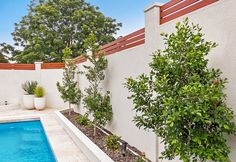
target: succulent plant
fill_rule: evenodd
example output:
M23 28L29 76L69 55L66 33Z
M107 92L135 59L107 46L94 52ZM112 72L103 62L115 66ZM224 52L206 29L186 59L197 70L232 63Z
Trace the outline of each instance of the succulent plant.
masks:
M39 86L37 86L34 93L35 95L35 97L44 97L45 92L43 87Z
M38 84L38 82L36 81L26 81L26 82L22 84L22 89L29 95L33 95L36 88Z

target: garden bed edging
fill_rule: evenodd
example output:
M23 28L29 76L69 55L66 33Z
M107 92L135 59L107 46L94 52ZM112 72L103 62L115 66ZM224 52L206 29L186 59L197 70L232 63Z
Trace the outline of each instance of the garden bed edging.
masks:
M55 112L57 119L66 131L71 137L76 144L81 150L88 158L90 161L97 162L115 162L105 153L95 144L83 133L73 124L59 111L57 111Z

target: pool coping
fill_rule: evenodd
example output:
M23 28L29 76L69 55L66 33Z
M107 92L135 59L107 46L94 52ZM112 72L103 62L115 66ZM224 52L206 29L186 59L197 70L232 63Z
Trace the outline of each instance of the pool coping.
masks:
M41 121L40 117L38 116L20 116L18 119L18 116L12 119L10 119L10 117L5 118L7 119L2 118L4 119L0 118L0 123L4 123L17 122L31 121L40 120ZM11 117L12 118L12 115Z

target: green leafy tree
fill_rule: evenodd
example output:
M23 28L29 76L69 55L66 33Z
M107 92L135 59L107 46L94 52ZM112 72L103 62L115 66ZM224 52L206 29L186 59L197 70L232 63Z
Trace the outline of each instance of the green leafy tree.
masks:
M36 61L51 62L59 62L63 61L63 54L62 50L68 47L72 50L72 58L76 57L82 54L87 50L84 47L84 41L92 30L96 37L99 45L103 45L113 40L114 40L113 34L120 28L121 24L116 22L116 20L109 17L104 16L104 14L100 12L98 7L93 6L83 0L32 0L29 6L29 11L27 15L23 17L21 21L15 24L15 30L12 34L16 46L23 48L23 51L15 50L12 51L9 49L13 56L13 60L15 60L19 63L32 63Z
M78 82L75 80L76 72L77 67L75 63L72 59L68 59L68 58L72 53L72 52L69 48L65 48L63 51L64 54L65 66L63 74L62 84L61 85L58 81L57 84L58 91L61 93L61 98L62 98L64 102L68 102L69 104L69 116L71 113L71 105L74 104L79 104L82 94L80 88L79 90Z
M98 46L96 43L97 41L95 35L91 34L90 34L86 40L86 42L85 46L91 51L92 51L92 55L90 56L86 56L88 60L89 60L91 64L90 66L84 65L85 70L85 75L90 84L88 88L85 89L85 96L83 100L85 107L88 111L88 114L92 114L93 118L94 128L94 136L96 136L96 126L99 125L103 126L107 124L112 118L112 107L110 103L110 92L108 91L103 95L101 92L100 84L105 78L105 73L104 73L108 65L108 62L105 57L102 53L98 53Z
M179 156L182 161L187 162L195 162L199 161L204 162L208 160L219 162L229 162L229 157L230 149L226 142L225 134L235 134L236 128L234 121L234 117L232 109L227 106L225 102L226 96L223 91L225 87L226 79L221 77L222 72L218 69L208 68L208 61L206 58L212 48L217 47L216 43L211 42L204 40L201 29L198 25L190 24L188 18L182 23L177 23L176 28L176 32L169 35L164 33L165 47L164 51L158 50L154 55L150 65L151 71L149 75L142 74L136 79L128 78L126 86L132 94L129 98L133 100L134 105L134 109L137 113L134 119L136 126L152 130L160 137L165 146L165 150L162 153L162 158L173 159Z

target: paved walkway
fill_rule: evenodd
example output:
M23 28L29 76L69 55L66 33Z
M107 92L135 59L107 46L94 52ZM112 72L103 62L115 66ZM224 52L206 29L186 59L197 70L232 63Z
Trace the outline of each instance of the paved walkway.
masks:
M0 110L0 122L9 121L19 120L40 118L43 125L49 141L58 162L90 162L87 158L77 146L63 128L58 122L55 117L54 111L58 110L56 109L47 109L43 111L31 110L15 109L17 110Z

